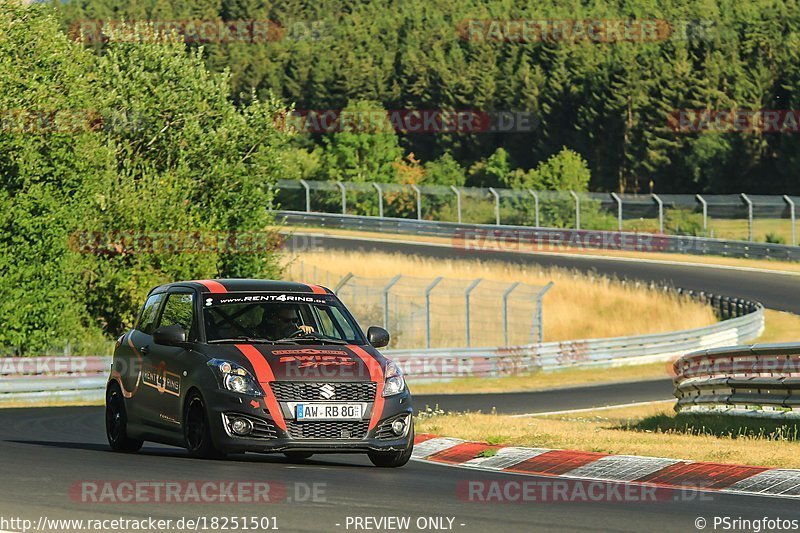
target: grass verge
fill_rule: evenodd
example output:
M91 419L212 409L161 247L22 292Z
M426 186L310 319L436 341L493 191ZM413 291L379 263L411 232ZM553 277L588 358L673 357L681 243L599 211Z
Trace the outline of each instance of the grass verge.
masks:
M671 401L652 405L580 413L580 415L564 415L524 418L514 418L502 415L471 413L437 414L417 417L416 433L428 433L493 444L587 451L602 453L661 457L688 460L787 468L800 468L800 444L798 440L800 422L783 422L772 420L718 416L674 415Z
M431 315L435 318L432 339L432 347L450 347L465 346L464 291L471 281L478 278L485 280L472 294L472 346L496 346L503 343L501 318L503 314L501 293L513 283L521 281L530 286L543 286L552 280L555 284L544 298L544 341L553 341L597 338L677 331L713 324L717 320L709 307L684 297L658 290L622 284L609 278L570 270L474 259L436 259L398 254L329 251L303 253L291 259L286 271L289 278L308 282L334 285L348 273L363 277L348 283L342 297L364 327L368 320L382 320L382 295L381 288L396 274L402 273L408 284L407 300L422 305L425 287L435 278L441 276L449 280L462 280L457 284L443 281L431 295ZM527 306L514 308L509 298L509 318L521 325L510 330L509 345L527 344L530 340L533 298L528 295L522 300L514 300L514 305ZM409 320L396 320L406 328L392 332L407 347L425 346L424 312L409 310Z

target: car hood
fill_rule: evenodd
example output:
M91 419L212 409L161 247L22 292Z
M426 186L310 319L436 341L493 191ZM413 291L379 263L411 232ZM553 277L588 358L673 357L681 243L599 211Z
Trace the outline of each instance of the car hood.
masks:
M330 381L335 382L382 381L387 360L373 347L366 345L285 345L249 344L213 345L213 358L230 360L245 367L255 376L260 383L275 381Z

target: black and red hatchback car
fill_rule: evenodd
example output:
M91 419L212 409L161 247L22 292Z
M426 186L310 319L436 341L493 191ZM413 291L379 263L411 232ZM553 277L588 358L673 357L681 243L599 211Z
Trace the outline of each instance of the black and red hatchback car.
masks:
M135 327L118 339L106 395L106 424L109 443L115 451L138 451L145 440L184 447L195 457L221 457L228 453L257 452L281 452L293 459L303 459L318 453L366 453L376 466L400 467L410 460L414 439L411 397L400 369L376 350L388 344L390 334L380 327L369 327L366 336L340 300L328 288L292 282L238 279L177 282L157 287L149 293Z

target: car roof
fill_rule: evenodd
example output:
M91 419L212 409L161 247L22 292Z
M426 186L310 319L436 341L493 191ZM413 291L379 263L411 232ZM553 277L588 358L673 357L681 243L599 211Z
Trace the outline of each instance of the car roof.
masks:
M318 285L278 280L250 279L237 279L220 279L198 280L180 281L162 285L153 289L150 294L165 292L172 288L190 288L197 289L204 293L249 292L280 292L326 294L334 294L330 289Z

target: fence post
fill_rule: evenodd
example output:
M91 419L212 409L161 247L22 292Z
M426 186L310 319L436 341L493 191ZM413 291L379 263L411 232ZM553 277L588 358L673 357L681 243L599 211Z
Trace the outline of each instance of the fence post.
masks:
M399 274L392 278L389 282L383 289L384 316L384 329L389 329L389 292L394 285L403 277Z
M748 206L748 240L752 242L753 240L753 203L745 193L741 193L742 198Z
M651 193L651 196L658 206L659 231L662 235L664 232L664 206L663 202L657 194Z
M695 198L700 202L702 206L703 218L703 227L705 236L708 236L708 205L705 199L698 193Z
M575 201L576 221L576 230L581 230L580 211L580 200L577 194L573 191L569 191Z
M305 190L305 195L306 211L307 213L311 212L310 193L310 186L306 180L300 179L299 181Z
M384 214L383 201L383 193L380 184L372 182L372 186L377 190L378 195L379 205L379 218L383 218Z
M417 211L417 220L422 220L421 205L421 191L419 187L414 184L410 184L411 188L415 191L416 195Z
M788 195L784 195L783 198L786 201L790 208L790 212L792 241L792 246L797 246L796 218L796 207L795 203Z
M548 291L553 287L554 283L551 281L536 295L536 305L534 325L534 329L537 334L537 343L541 344L543 341L543 298ZM533 330L531 333L531 342L533 335Z
M623 203L621 198L616 192L611 192L610 195L614 200L617 204L618 231L621 232L623 231Z
M537 193L531 189L528 189L528 192L532 195L534 199L535 209L535 227L537 228L541 227L540 224L540 216L539 201L539 197Z
M474 280L466 290L465 292L466 316L466 343L467 347L471 347L471 340L470 317L470 295L473 290L481 283L482 279L479 278Z
M338 295L339 291L355 276L350 272L348 272L338 283L333 290L334 294ZM316 270L316 265L315 268Z
M520 285L520 282L515 282L505 291L502 296L503 302L503 318L504 340L504 346L509 346L508 331L508 298L511 293L514 289Z
M450 187L453 192L455 193L457 202L457 219L458 223L462 223L461 200L461 194L458 188L454 186L451 185Z
M341 196L342 214L346 216L346 189L344 185L341 181L336 181L335 184L340 188L341 192Z
M440 276L435 279L431 284L426 287L425 292L426 321L426 348L431 348L431 318L430 299L430 295L433 289L444 279Z
M490 187L488 189L494 197L495 203L495 213L496 225L500 225L500 196L494 188Z

